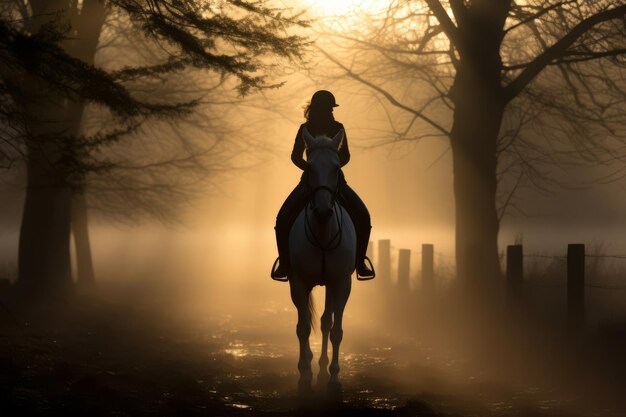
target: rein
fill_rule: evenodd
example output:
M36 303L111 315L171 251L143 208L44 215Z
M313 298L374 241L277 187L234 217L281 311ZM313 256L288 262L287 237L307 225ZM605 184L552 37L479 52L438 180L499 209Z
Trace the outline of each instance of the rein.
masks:
M335 204L336 198L338 191L338 186L334 191L332 188L325 186L318 186L313 190L311 199L308 205L312 210L314 208L313 204L316 193L321 190L325 190L330 192L332 196L332 209L338 226L338 230L324 246L315 235L311 227L308 214L309 210L305 207L305 220L304 218L305 235L309 243L316 248L321 250L322 254L322 270L321 285L325 285L326 265L326 257L327 253L339 247L342 241L343 217L343 211L340 205Z
M338 192L339 185L333 189L330 187L324 185L320 185L320 186L315 187L312 192L311 198L309 202L309 205L312 209L315 208L313 203L317 192L324 190L329 192L331 195L331 206L334 208L335 203Z

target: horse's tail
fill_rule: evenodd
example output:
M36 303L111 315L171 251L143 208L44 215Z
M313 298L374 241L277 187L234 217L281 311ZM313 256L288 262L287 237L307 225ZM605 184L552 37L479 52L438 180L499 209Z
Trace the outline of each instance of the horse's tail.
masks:
M315 328L316 318L316 311L312 292L309 292L308 301L307 306L309 314L309 323L313 331L316 332L316 326Z

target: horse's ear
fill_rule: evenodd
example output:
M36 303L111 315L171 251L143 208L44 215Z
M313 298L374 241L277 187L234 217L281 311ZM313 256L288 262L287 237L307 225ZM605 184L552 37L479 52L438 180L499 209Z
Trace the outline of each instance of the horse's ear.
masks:
M306 127L303 127L303 138L307 149L311 147L312 147L315 142L315 138L311 135Z
M340 129L338 133L332 139L336 149L339 150L343 144L344 136L344 129Z

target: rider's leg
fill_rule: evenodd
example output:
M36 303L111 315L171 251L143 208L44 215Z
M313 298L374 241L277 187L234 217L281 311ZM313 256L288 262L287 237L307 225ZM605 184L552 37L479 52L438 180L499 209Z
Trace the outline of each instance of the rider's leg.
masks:
M288 243L288 239L290 230L295 218L300 210L306 203L308 196L308 190L306 184L301 181L291 192L281 207L277 216L275 229L277 242L277 246L279 254L279 264L276 270L271 275L276 278L282 278L288 275L290 267L290 263Z
M365 258L369 241L371 226L369 211L358 195L343 181L340 186L340 197L342 203L349 213L355 226L357 240L356 255L356 268L359 275L363 277L370 277L374 274L365 263Z

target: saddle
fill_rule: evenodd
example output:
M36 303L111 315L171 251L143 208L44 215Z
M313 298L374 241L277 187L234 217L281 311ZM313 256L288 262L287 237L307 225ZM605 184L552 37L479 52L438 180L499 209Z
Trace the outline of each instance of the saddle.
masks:
M313 246L318 248L322 253L322 275L324 274L326 263L326 254L336 248L341 244L342 236L341 230L343 221L342 210L335 210L335 216L340 224L337 232L326 245L322 245L315 237L312 232L307 228L308 224L307 215L305 210L305 234L309 243ZM357 240L357 248L355 269L357 280L364 281L373 279L376 275L373 264L369 257L362 253L362 263L359 257L359 243ZM287 271L283 264L279 264L281 257L279 256L274 261L270 274L271 278L277 281L284 282L289 280ZM354 222L353 216L346 209L345 211L351 218ZM291 220L289 229L294 226ZM281 268L280 275L278 272L278 268ZM279 240L279 249L282 244ZM279 238L277 228L277 240ZM366 248L362 248L364 253Z

